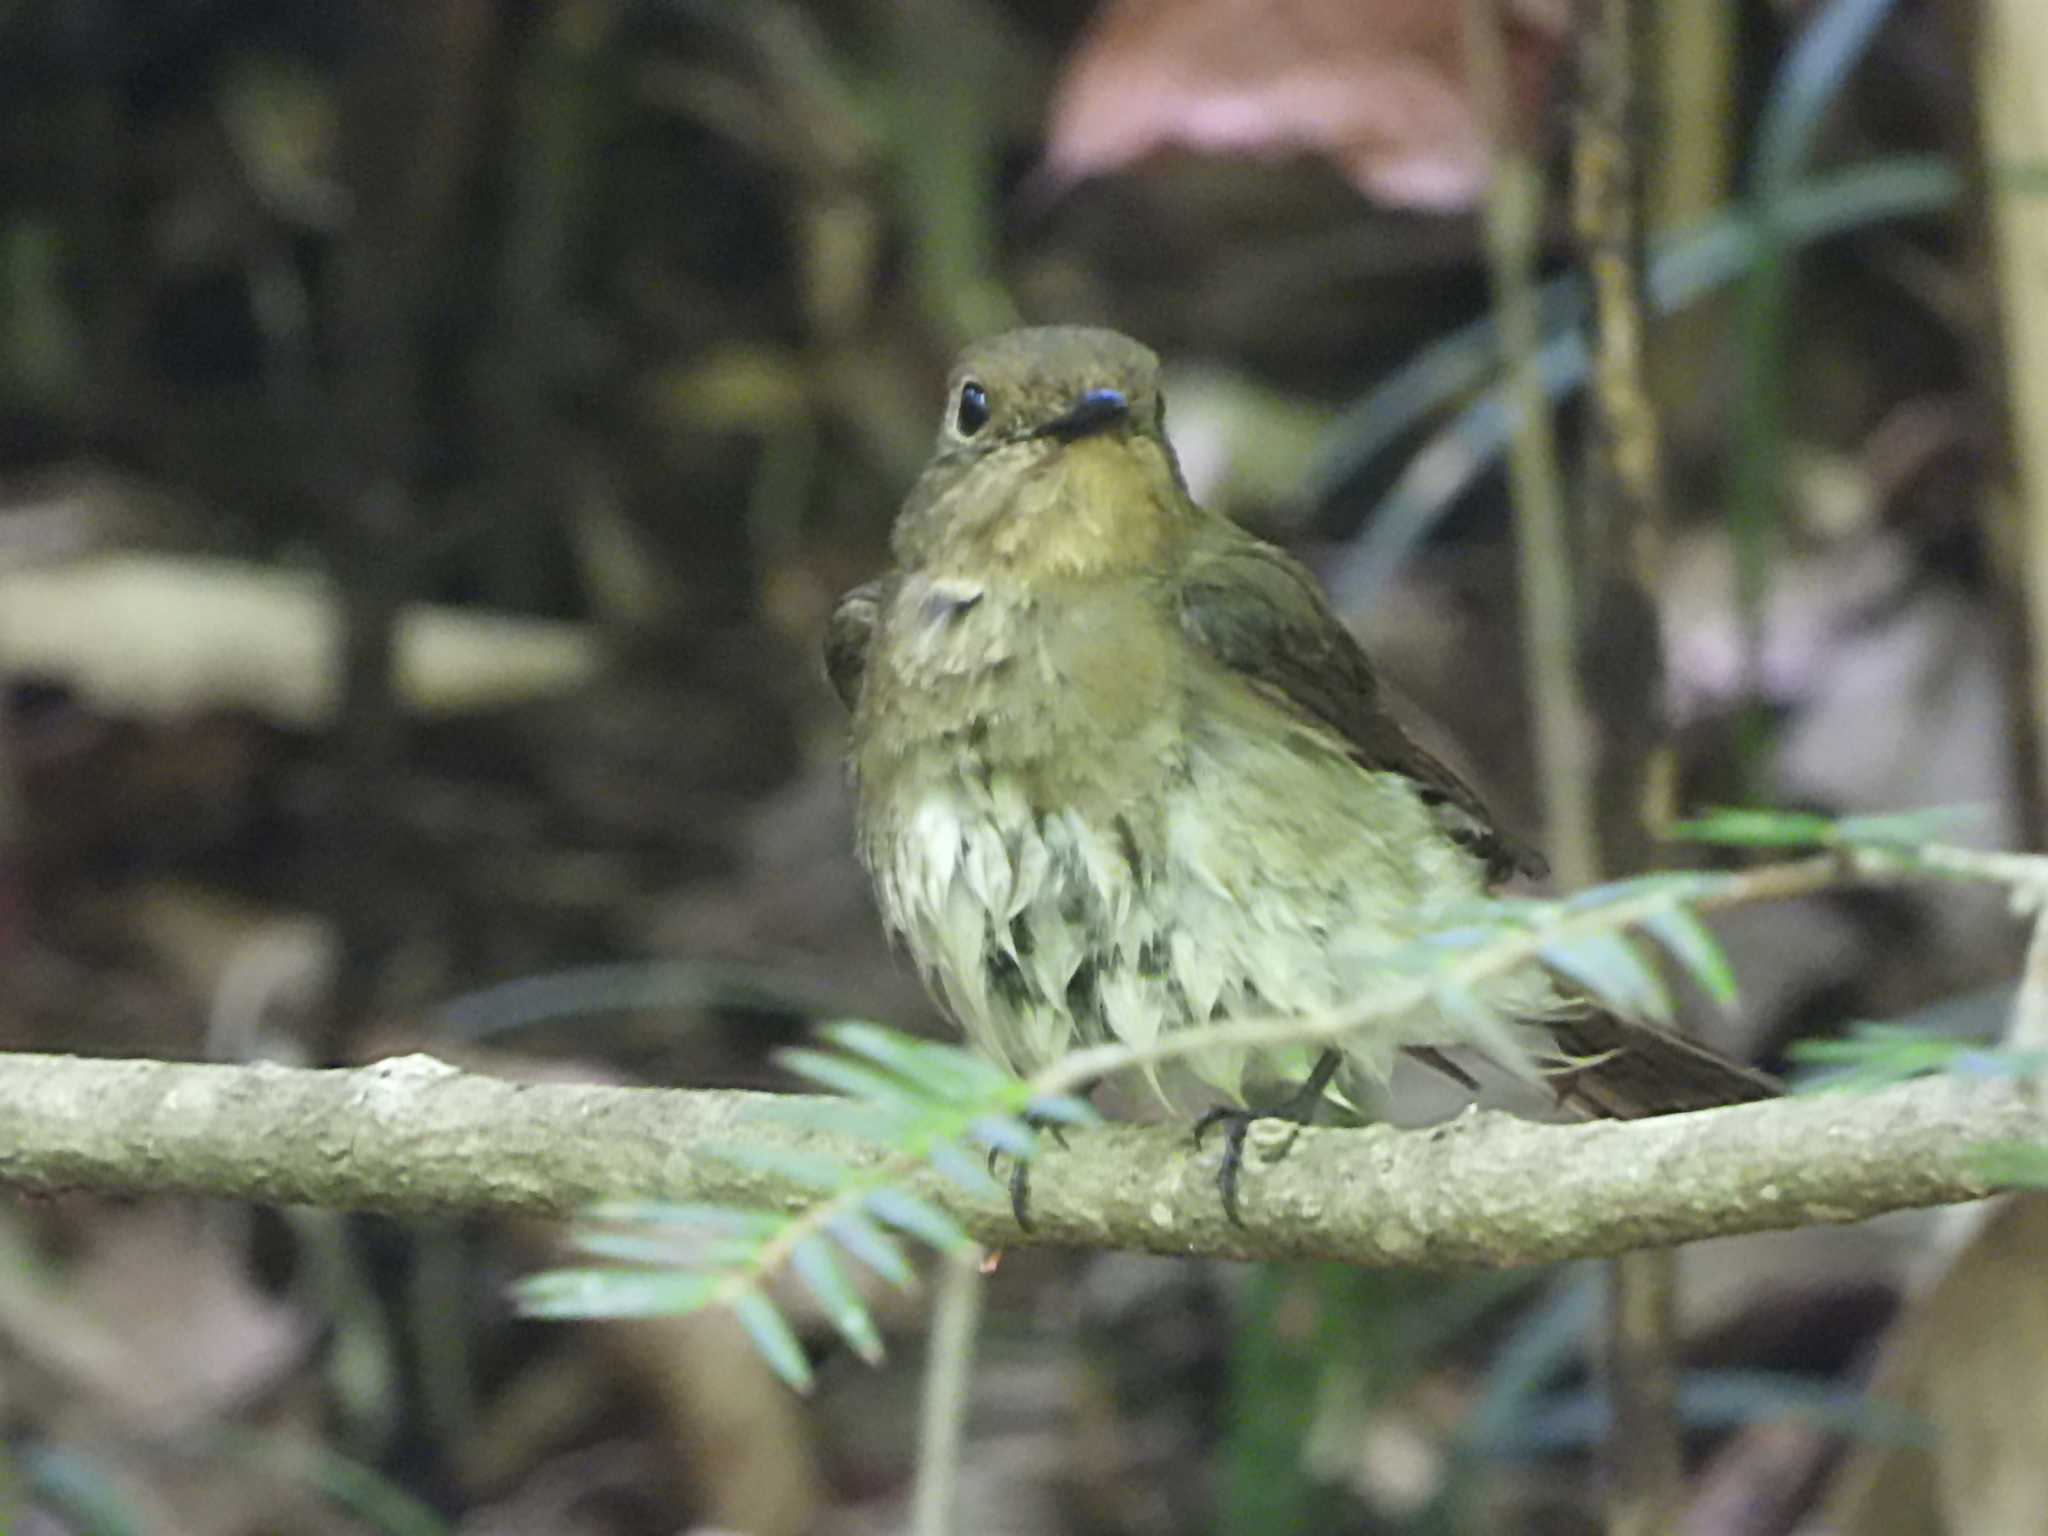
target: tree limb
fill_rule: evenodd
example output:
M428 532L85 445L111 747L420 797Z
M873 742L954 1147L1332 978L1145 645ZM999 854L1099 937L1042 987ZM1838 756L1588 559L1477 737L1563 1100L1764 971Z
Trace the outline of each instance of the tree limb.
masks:
M1215 1189L1215 1152L1193 1154L1185 1126L1114 1126L1071 1133L1071 1150L1045 1147L1032 1178L1033 1235L1017 1230L1002 1192L970 1198L927 1171L909 1182L992 1246L1043 1242L1242 1258L1313 1258L1434 1269L1547 1262L1742 1233L1841 1221L1982 1197L1993 1187L1972 1167L1973 1150L1989 1142L2048 1141L2048 1109L2018 1080L1936 1078L1865 1094L1834 1093L1640 1121L1546 1125L1479 1111L1430 1129L1303 1130L1280 1161L1255 1133L1247 1162L1246 1230L1224 1221ZM569 1215L600 1199L641 1196L794 1210L809 1197L789 1179L720 1161L717 1148L765 1145L825 1154L865 1167L888 1154L760 1116L767 1094L511 1082L467 1073L418 1055L342 1071L13 1054L0 1060L0 1184L28 1193L168 1194L417 1214Z

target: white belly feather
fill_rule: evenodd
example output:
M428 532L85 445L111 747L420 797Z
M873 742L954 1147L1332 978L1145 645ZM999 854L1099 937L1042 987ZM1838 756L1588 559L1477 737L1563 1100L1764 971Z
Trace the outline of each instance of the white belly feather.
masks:
M1407 778L1359 768L1340 743L1235 685L1165 666L1170 634L1116 625L1117 610L1067 603L1056 616L1028 608L1014 592L919 575L898 589L882 651L900 695L919 701L863 735L871 755L856 754L867 860L883 912L950 1011L983 1051L1027 1074L1079 1046L1117 1041L1146 1046L1162 1033L1224 1020L1325 1014L1363 997L1386 970L1374 959L1485 890L1482 863L1445 836ZM1342 1042L1351 1079L1383 1080L1401 1046L1477 1044L1511 1068L1530 1069L1506 1019L1533 1019L1559 1005L1548 979L1533 970L1489 985L1480 1020L1424 1013L1372 1022ZM1193 1073L1231 1098L1304 1073L1313 1048L1255 1054L1214 1050L1190 1058Z
M1385 971L1374 958L1484 890L1479 863L1425 825L1430 813L1401 777L1336 766L1279 737L1189 744L1185 761L1156 763L1156 781L1121 814L1086 816L1072 806L1032 805L1015 778L960 771L935 752L924 773L899 782L900 828L874 870L883 908L945 1003L980 1048L1020 1072L1032 1072L1076 1047L1112 1041L1144 1046L1165 1032L1221 1020L1322 1015L1359 999ZM1532 1071L1506 1020L1532 1020L1558 1005L1548 979L1530 971L1485 988L1486 1019L1446 1018L1435 1011L1374 1021L1343 1041L1350 1080L1384 1081L1399 1048L1412 1044L1480 1046L1513 1070ZM1193 1074L1232 1099L1304 1075L1313 1048L1276 1052L1206 1051L1189 1058Z

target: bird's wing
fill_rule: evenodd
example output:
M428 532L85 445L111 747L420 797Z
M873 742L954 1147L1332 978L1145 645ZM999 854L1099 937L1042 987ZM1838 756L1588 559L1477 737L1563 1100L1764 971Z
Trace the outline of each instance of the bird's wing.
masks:
M1487 863L1491 879L1502 880L1515 871L1539 877L1547 868L1541 856L1499 830L1476 794L1443 763L1412 740L1381 702L1373 666L1353 636L1332 613L1313 577L1293 559L1271 546L1245 536L1199 554L1182 572L1174 596L1184 633L1218 661L1343 737L1362 766L1409 777L1448 835Z
M858 702L871 641L883 607L885 579L878 579L855 588L840 597L829 619L823 650L827 678L844 705L851 711Z

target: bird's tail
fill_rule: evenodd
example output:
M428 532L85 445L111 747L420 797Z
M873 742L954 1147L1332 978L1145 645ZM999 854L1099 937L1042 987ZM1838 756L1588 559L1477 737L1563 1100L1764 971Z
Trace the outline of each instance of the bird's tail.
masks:
M1608 1118L1640 1118L1763 1100L1782 1095L1783 1087L1768 1075L1666 1029L1592 1010L1546 1022L1565 1064L1546 1073L1560 1100Z

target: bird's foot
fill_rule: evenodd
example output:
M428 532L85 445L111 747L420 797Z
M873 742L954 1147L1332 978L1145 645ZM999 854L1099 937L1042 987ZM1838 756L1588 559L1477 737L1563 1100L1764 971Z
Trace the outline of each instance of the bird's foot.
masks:
M1341 1054L1332 1048L1323 1052L1302 1088L1276 1106L1260 1109L1218 1106L1204 1113L1194 1125L1193 1138L1198 1151L1209 1131L1219 1125L1225 1127L1224 1151L1216 1179L1226 1217L1234 1226L1243 1226L1238 1190L1246 1139L1252 1124L1262 1120L1283 1121L1298 1127L1312 1124L1326 1090L1341 1061Z
M1007 1184L1013 1216L1021 1230L1027 1233L1035 1232L1036 1228L1029 1214L1029 1181L1030 1159L1012 1157ZM1068 1149L1064 1123L1027 1112L1022 1117L1032 1130L1042 1136L1050 1136L1063 1152ZM996 1148L990 1148L987 1157L988 1170L993 1176L1006 1154Z

